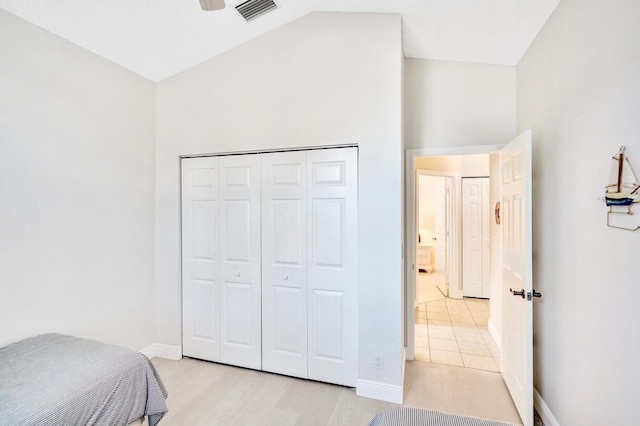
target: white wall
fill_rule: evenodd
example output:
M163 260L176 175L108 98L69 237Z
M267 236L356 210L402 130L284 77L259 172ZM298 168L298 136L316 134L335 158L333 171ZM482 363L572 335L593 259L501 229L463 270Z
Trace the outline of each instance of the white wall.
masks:
M515 135L515 104L516 100L515 67L414 59L405 59L404 78L404 131L406 148L441 147L507 144Z
M19 339L46 332L61 332L120 344L139 349L154 342L154 224L154 85L143 79L0 9L0 55L2 65L0 69L0 347Z
M313 13L159 84L157 94L156 219L157 332L160 343L179 345L181 340L179 165L179 155L344 144L359 145L359 329L359 379L400 386L402 366L402 262L401 253L402 179L401 114L402 52L399 15L378 14ZM373 354L384 355L385 369L375 369L372 360Z
M608 181L610 161L621 145L627 145L628 154L636 172L640 172L640 29L640 3L636 1L563 0L518 66L518 129L533 128L534 171L534 229L534 285L544 296L534 304L535 328L534 348L535 386L561 425L637 424L640 333L638 329L640 290L637 268L640 251L640 234L606 227L606 206L599 200Z

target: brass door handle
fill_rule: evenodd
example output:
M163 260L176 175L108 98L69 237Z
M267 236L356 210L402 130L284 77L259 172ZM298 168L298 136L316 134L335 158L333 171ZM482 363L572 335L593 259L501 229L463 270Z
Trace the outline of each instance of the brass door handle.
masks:
M500 202L497 202L495 206L494 212L495 216L495 220L496 224L500 225Z

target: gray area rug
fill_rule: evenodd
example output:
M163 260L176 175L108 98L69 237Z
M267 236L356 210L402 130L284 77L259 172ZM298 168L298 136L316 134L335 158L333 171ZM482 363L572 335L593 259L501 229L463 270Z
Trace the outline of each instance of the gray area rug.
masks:
M516 426L515 424L466 416L447 413L424 409L408 407L396 407L379 412L370 422L368 426Z

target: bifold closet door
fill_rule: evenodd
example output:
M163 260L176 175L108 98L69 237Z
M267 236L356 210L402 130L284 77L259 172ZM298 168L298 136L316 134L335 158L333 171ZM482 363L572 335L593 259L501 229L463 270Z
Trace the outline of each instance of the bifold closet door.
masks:
M355 385L356 376L357 206L357 150L353 148L334 149L266 154L262 157L263 315L263 369L278 373L351 386Z
M183 353L187 356L257 369L261 368L261 325L260 226L260 166L258 155L210 157L182 159L183 179L182 209L183 219Z
M306 151L262 154L261 158L262 194L262 260L263 314L262 322L263 338L263 370L298 377L307 377L307 258L306 235L307 228L306 179Z
M209 360L218 361L220 357L219 322L219 265L218 234L219 220L219 191L218 182L219 170L217 157L182 159L182 257L183 339L183 355Z
M355 387L356 378L357 328L356 302L357 280L357 148L341 148L328 150L307 151L307 199L308 221L307 231L308 297L308 377L312 379Z

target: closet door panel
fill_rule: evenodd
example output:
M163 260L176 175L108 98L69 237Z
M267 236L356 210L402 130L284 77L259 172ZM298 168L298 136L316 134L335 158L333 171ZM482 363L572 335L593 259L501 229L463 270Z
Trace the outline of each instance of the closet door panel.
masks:
M193 158L182 160L182 211L183 223L182 238L183 254L182 258L183 274L183 355L214 361L218 361L220 357L219 318L219 253L218 249L219 203L218 193L219 189L218 174L219 170L217 158Z
M260 243L260 164L258 155L219 156L220 166L220 275L221 282L220 301L220 360L224 363L257 369L261 369L261 287L260 260L261 256Z
M482 178L464 178L462 181L462 208L463 212L462 233L463 242L462 271L462 279L464 296L469 297L482 297L482 268L483 264L482 257L483 253L482 222Z
M300 377L307 377L307 315L306 302L307 296L306 209L306 153L301 152L263 154L261 160L262 182L262 269L263 303L262 333L263 341L263 370Z
M309 356L308 360L309 378L354 387L356 379L356 347L357 237L357 148L343 148L329 150L309 151L307 155L307 205L310 212L308 226L308 280L309 284L308 309Z

